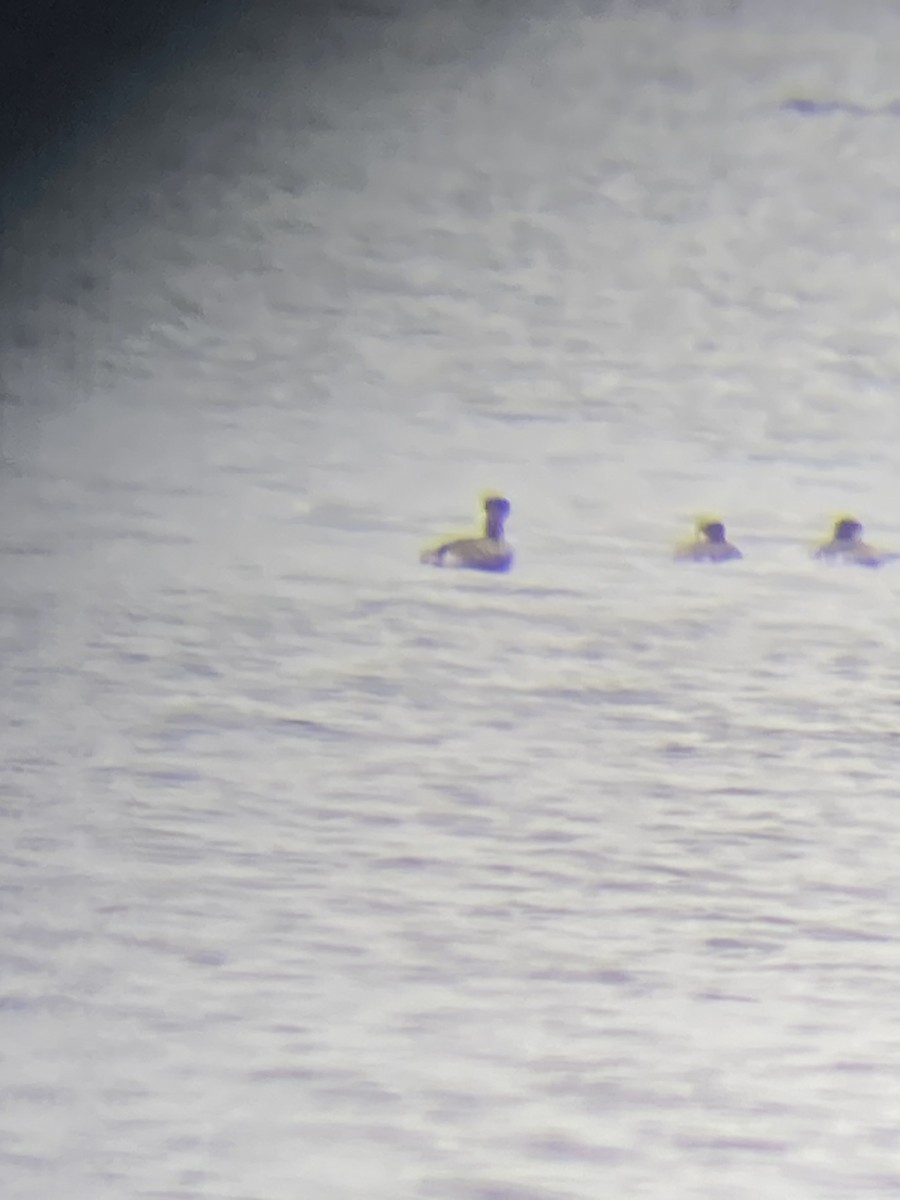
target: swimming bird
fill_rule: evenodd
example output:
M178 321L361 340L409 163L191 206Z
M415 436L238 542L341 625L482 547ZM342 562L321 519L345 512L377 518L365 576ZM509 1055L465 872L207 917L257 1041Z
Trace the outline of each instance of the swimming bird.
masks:
M419 558L422 563L442 567L466 568L497 572L507 572L513 563L513 549L505 539L504 527L511 508L509 501L502 496L490 495L484 501L484 536L455 539L423 551Z
M727 541L725 526L721 521L702 518L697 521L697 536L694 541L682 545L676 549L674 557L678 561L697 561L720 562L739 559L743 557L739 549Z
M817 547L814 553L815 558L828 561L846 563L870 567L878 567L899 556L895 554L879 552L862 540L863 525L853 517L846 516L840 518L835 522L831 539Z

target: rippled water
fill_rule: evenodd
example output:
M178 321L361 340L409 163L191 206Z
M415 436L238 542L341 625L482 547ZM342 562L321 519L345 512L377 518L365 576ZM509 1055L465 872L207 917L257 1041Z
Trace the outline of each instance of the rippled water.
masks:
M857 513L874 542L899 547L900 297L896 94L900 17L869 7L622 9L367 10L289 26L266 4L89 147L13 232L7 260L0 519L3 1058L0 1177L8 1200L208 1200L541 1200L892 1197L900 1186L897 750L900 739L899 573L829 569L808 556L839 510ZM475 519L480 491L509 494L518 566L507 578L427 570L416 562L421 542ZM671 544L707 510L720 511L746 560L718 569L672 564Z

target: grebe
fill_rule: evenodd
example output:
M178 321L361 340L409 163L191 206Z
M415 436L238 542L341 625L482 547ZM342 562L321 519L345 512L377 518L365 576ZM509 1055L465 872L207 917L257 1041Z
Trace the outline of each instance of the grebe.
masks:
M847 563L869 567L878 567L898 556L879 552L862 540L863 525L853 517L842 517L835 522L831 539L817 547L814 553L815 558L836 562Z
M725 526L720 521L701 518L697 523L697 536L694 541L678 547L675 552L675 561L697 561L720 562L741 559L743 556L737 547L727 541Z
M513 550L504 538L504 526L511 509L509 501L503 497L491 495L484 500L484 536L455 539L422 552L420 559L422 563L442 567L468 568L486 571L507 572L513 562Z

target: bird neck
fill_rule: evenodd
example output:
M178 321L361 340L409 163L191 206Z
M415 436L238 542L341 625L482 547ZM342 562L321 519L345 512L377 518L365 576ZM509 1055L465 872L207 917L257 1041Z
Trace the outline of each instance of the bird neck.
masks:
M492 513L487 513L485 520L485 537L495 540L502 540L504 533L504 521L502 517Z

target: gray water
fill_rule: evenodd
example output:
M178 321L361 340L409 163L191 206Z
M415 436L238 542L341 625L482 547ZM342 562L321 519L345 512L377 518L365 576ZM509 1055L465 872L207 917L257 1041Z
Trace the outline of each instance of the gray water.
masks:
M900 1187L900 878L897 764L900 739L900 574L823 568L808 551L842 510L861 517L873 542L899 548L900 119L889 110L900 75L900 19L887 4L825 5L401 8L334 14L317 28L264 3L90 142L21 218L7 253L0 493L0 681L2 826L0 1189L5 1200L597 1200L814 1200L896 1196ZM474 520L485 488L509 495L518 565L507 578L428 570L416 561L422 543ZM673 565L671 547L707 511L721 513L746 560L719 569ZM795 97L848 103L818 114L791 110Z

